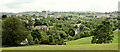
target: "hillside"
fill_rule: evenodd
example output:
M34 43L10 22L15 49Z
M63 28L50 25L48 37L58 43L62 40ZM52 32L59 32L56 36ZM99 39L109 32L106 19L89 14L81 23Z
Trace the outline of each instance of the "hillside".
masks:
M66 41L67 45L74 45L87 44L91 44L92 37L85 37L87 38L82 38L80 39L67 42ZM113 43L118 43L118 32L120 32L120 31L114 31L113 33L115 37L114 38Z

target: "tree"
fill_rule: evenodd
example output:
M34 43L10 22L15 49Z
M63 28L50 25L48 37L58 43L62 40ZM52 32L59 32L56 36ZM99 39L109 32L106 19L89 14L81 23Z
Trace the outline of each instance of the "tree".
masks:
M72 29L70 29L69 32L68 32L70 36L74 36L75 35L75 31Z
M2 19L6 18L8 16L6 15L2 15Z
M28 43L30 44L34 44L32 35L30 33L27 37Z
M94 34L94 36L92 40L92 43L102 44L103 43L111 43L113 39L114 35L112 35L113 33L111 25L110 27L110 22L104 21L102 21L102 23L96 27L96 28L93 32L92 30L92 34Z
M16 17L9 17L5 19L4 18L2 25L2 35L3 33L2 38L2 44L5 45L14 46L18 45L25 39L26 35L26 30L24 25L23 25L21 20L20 20Z
M58 31L57 34L58 32L61 37L62 38L66 39L67 35L64 31Z
M35 29L33 30L32 30L31 34L33 38L34 41L36 37L37 38L40 40L41 39L41 35L40 30L36 29Z
M86 25L81 24L79 27L80 31L83 31L85 26Z

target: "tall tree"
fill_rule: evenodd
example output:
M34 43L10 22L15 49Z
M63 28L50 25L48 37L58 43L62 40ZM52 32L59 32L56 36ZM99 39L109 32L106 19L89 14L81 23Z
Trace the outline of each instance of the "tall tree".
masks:
M94 34L94 36L92 40L92 43L102 44L103 43L108 43L112 42L114 35L112 35L113 33L111 25L110 27L110 22L102 21L102 23L97 26L95 30L90 33Z
M23 24L21 20L20 20L16 17L9 17L5 19L4 18L2 25L2 35L3 33L2 38L2 44L4 45L15 46L20 44L22 40L24 40L26 36L25 26Z

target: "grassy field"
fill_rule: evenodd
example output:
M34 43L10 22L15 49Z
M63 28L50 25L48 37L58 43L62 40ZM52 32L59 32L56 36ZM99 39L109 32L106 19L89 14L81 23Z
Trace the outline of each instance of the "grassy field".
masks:
M80 39L67 42L66 41L67 45L33 45L27 46L13 47L4 47L1 49L6 50L118 50L118 31L114 31L115 38L114 39L113 43L107 44L93 44L89 43L91 42L91 37L84 38ZM120 32L120 31L119 30L119 32Z
M85 45L82 44L80 45L35 45L27 46L15 47L11 47L1 48L4 50L118 50L117 47L118 49L117 44L95 44L97 45L91 44L83 44Z

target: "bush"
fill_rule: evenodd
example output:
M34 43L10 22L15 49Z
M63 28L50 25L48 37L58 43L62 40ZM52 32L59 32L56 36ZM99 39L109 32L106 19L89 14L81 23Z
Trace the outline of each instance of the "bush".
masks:
M75 40L80 38L80 34L79 33L74 36L74 40Z
M48 44L50 45L56 45L56 43L55 42L51 42L51 43Z
M72 36L68 36L68 40L70 41L74 39L73 38Z
M39 44L41 42L37 39L39 38L35 38L34 42L36 43L34 44Z
M83 38L85 36L83 31L82 33L81 31L80 36L80 38Z
M63 43L63 45L66 45L66 43Z
M69 35L73 37L75 35L75 31L73 29L69 29L69 32L68 30Z
M63 45L64 43L64 39L62 38L59 42L58 46L59 45Z
M49 42L54 42L54 38L51 34L49 37Z
M58 39L55 39L55 43L58 44L59 44L59 43Z
M39 43L44 44L49 44L49 39L45 38L40 39L41 42Z

